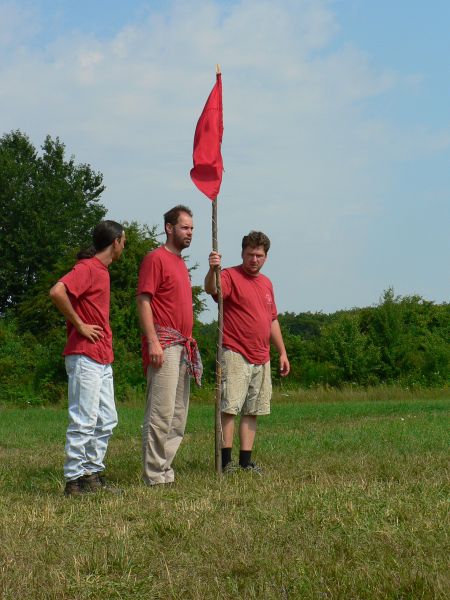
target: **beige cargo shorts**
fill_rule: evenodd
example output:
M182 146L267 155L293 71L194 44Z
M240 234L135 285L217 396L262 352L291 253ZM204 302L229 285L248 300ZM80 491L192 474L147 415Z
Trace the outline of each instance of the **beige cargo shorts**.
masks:
M272 392L270 361L262 365L255 365L250 363L240 354L224 348L222 355L221 407L221 411L230 414L256 415L257 416L270 414L270 403Z

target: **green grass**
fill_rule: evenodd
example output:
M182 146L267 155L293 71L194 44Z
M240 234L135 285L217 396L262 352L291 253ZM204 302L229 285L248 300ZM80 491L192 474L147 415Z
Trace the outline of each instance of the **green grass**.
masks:
M203 402L191 405L187 434L176 459L177 480L175 486L147 488L140 483L140 435L143 407L118 405L120 421L108 453L108 474L125 490L122 496L97 495L65 499L61 474L66 417L65 409L5 409L0 412L0 594L1 600L80 599L338 599L445 599L449 597L449 477L448 466L450 401L440 397L367 400L343 395L311 402L291 391L274 403L272 416L260 420L255 458L267 471L263 478L242 473L219 479L214 474L213 409Z

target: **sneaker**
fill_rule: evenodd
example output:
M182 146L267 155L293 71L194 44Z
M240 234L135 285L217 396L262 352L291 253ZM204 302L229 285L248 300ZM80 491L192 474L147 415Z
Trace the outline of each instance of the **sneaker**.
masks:
M223 474L229 474L236 473L239 469L239 465L237 465L234 461L230 461L224 466L222 470Z
M253 462L249 462L246 466L242 466L240 467L243 471L250 472L255 474L262 475L263 474L263 470L260 466Z
M79 496L88 493L89 491L84 484L83 477L79 477L78 479L67 481L65 486L64 493L65 497L72 496Z

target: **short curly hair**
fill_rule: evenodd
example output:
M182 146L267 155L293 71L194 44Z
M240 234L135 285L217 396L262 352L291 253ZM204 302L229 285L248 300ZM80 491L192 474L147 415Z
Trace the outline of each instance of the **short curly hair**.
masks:
M248 247L254 248L260 246L262 246L266 254L268 253L270 246L270 240L267 235L262 232L258 231L250 231L249 235L244 236L242 240L242 252Z

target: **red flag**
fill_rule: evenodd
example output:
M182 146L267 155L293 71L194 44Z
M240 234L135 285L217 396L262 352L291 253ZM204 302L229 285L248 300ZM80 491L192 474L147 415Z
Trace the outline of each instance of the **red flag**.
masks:
M194 166L190 172L191 179L200 191L213 201L218 197L222 180L223 164L221 153L221 146L223 130L222 85L221 76L218 72L216 82L210 94L196 126L193 149L193 160Z

